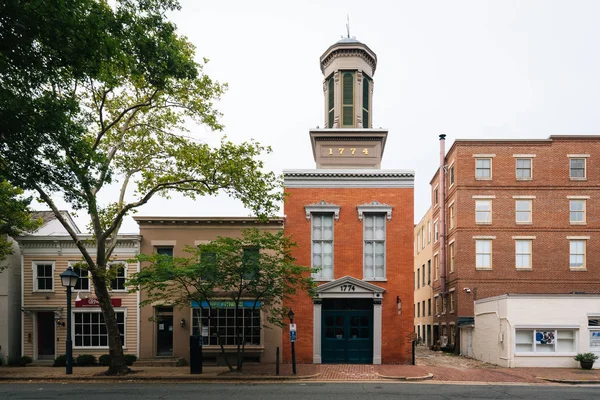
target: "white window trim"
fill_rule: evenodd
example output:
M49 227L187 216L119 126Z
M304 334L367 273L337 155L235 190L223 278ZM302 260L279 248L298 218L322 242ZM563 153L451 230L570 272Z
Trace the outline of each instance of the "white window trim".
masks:
M440 184L436 184L433 189L432 192L434 203L434 208L439 206L439 191L438 189L439 185ZM438 198L435 197L435 193L437 189L438 190L438 194Z
M386 215L387 221L391 221L392 215L392 211L393 207L389 205L380 203L375 200L370 203L361 204L357 206L358 216L359 221L363 221L363 213L382 213Z
M40 292L51 293L55 291L56 283L55 271L56 263L55 261L32 261L32 265L33 287L33 292ZM52 289L38 289L37 265L47 265L52 264Z
M576 199L586 200L591 198L591 196L587 195L575 195L573 196L567 196L566 195L567 199L571 199L578 200Z
M536 156L536 154L513 154L513 157L516 158L535 158Z
M497 197L494 195L474 195L473 194L472 199L494 199Z
M335 211L328 211L324 212L320 211L317 212L311 212L310 221L311 219L311 268L315 268L313 264L314 252L313 245L314 247L314 240L312 236L313 232L312 219L312 213L325 214L329 214L333 216L333 220L335 220ZM321 282L328 282L334 280L334 278L324 278L322 275L322 271L319 271L320 276L317 276L316 273L311 273L312 278L316 281ZM332 224L332 270L335 275L335 263L334 258L335 254L334 247L334 242L335 238L334 233L334 224Z
M563 357L567 356L571 357L576 355L579 350L579 335L580 327L578 326L567 325L563 326L557 325L548 326L538 325L533 326L530 325L526 326L514 326L513 333L514 340L513 349L515 357ZM575 334L573 341L576 350L572 352L537 352L533 351L527 352L517 352L516 330L533 330L532 337L536 330L573 330ZM533 343L534 350L536 346L535 339L534 338Z
M362 263L363 265L363 280L368 282L369 281L387 281L387 247L388 243L387 232L387 223L391 218L391 207L387 206L389 207L389 214L387 214L387 218L384 218L384 250L383 277L376 277L374 276L370 278L365 277L365 247L366 242L365 233L365 222L363 217L363 213L372 214L381 214L386 212L384 211L370 211L370 210L361 212L359 209L360 220L364 223L362 224L363 236ZM375 276L375 259L373 259L373 273ZM373 239L372 241L376 242L378 241ZM356 208L362 207L361 205Z
M512 239L515 240L535 240L536 238L536 236L512 236Z
M527 239L521 238L517 239L513 239L515 240L515 269L518 271L526 271L533 270L533 239L525 238ZM527 241L530 243L529 246L529 266L527 267L520 267L516 265L516 259L518 254L517 251L517 242L519 241Z
M456 227L456 213L454 207L455 200L454 202L454 200L448 204L448 217L447 215L448 221L448 230L455 229Z
M515 162L515 179L518 181L532 181L533 179L533 158L529 156L517 156ZM530 162L530 166L529 168L530 172L530 176L525 178L521 177L521 178L517 176L517 171L518 167L517 166L517 161L520 159L528 159ZM514 158L517 155L513 155Z
M431 225L431 220L428 220L427 224L428 228L428 243L431 243L432 232Z
M529 225L533 224L533 200L531 200L536 197L534 196L533 198L530 196L522 197L524 196L518 197L512 196L515 200L515 224L520 225ZM518 221L517 218L517 201L519 201L520 200L528 200L530 205L529 210L529 217L530 217L528 221Z
M117 261L112 261L107 263L107 267L112 267L110 266L115 265L122 264L124 267L124 273L125 281L127 281L128 277L128 264L126 261L116 260ZM111 292L122 293L126 293L128 292L127 285L125 285L124 289L112 289L112 285L109 281L109 291Z
M569 219L570 225L587 225L587 199L574 196L570 196L572 197L570 199L568 195L569 201ZM575 221L571 220L571 201L583 201L583 221Z
M439 220L436 219L433 224L434 226L434 243L437 243L439 240ZM437 239L436 236L436 227L437 229Z
M566 236L569 241L569 267L570 271L587 271L587 242L590 238L590 236ZM582 267L571 267L570 263L571 249L570 251L571 241L582 241L584 242L583 265Z
M566 156L569 158L569 179L572 181L582 181L587 180L587 158L591 157L590 156L589 154L570 154ZM572 177L571 174L571 165L570 163L573 158L577 159L582 158L584 162L584 176L582 177Z
M475 204L475 224L478 225L491 225L493 221L493 203L492 199L488 198L484 198L486 199L476 199ZM482 222L477 220L477 202L479 201L487 201L489 202L489 206L490 220L488 221L484 221Z
M92 291L92 285L91 274L89 270L90 269L87 270L88 274L88 288L87 290L83 289L77 289L73 288L72 290L76 292L91 293ZM78 261L68 261L68 266L74 269L76 264L82 263Z
M322 200L317 203L304 206L305 210L306 220L310 221L312 213L333 213L335 222L339 220L340 206L330 203L328 203Z
M475 170L475 180L485 181L490 180L492 180L493 176L493 157L495 157L495 153L494 155L473 155L476 159L475 166L474 164ZM477 160L479 160L480 159L489 159L490 163L490 173L489 177L477 177Z
M75 346L75 320L74 315L72 315L71 322L71 330L73 341L73 349L78 349L85 350L83 349L92 350L108 349L110 346ZM123 349L127 349L127 307L115 307L114 310L116 312L124 312L124 340ZM72 314L79 313L102 313L101 309L99 308L84 308L72 309Z
M454 170L454 178L452 182L450 182L450 169L454 168L455 160L453 160L448 166L448 179L449 187L450 189L453 185L454 186L456 179L456 173Z
M437 253L434 253L432 258L433 262L432 264L433 269L433 273L434 277L433 281L436 281L440 279L440 275L442 275L438 273L439 269L439 263L440 265L439 256L439 252L435 252ZM438 265L436 269L436 266L435 262L436 260L436 256L437 258Z
M490 242L490 265L489 267L477 266L477 261L476 259L475 266L475 270L483 270L487 271L493 269L493 240L497 238L494 236L476 236L472 237L477 241L478 240L489 240ZM475 249L475 255L477 259L477 249ZM477 243L475 243L476 247Z

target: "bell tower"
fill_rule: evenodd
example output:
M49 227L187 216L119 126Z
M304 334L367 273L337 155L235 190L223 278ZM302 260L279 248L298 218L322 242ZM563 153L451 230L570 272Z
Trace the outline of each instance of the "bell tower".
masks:
M323 76L325 128L311 130L310 134L315 162L318 169L379 169L387 135L387 130L372 128L373 114L373 78L377 64L377 56L368 46L351 37L345 37L328 48L320 58L320 65Z

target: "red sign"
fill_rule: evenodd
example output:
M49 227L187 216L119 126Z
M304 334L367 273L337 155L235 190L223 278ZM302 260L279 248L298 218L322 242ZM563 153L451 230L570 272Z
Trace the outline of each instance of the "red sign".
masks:
M99 302L96 298L85 298L75 302L75 306L78 307L100 307ZM113 307L121 307L122 301L122 299L118 298L111 298L111 303Z

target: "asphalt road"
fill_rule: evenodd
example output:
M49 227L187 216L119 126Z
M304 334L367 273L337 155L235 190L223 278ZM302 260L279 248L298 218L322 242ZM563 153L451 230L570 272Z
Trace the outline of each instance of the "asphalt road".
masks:
M591 385L587 386L553 386L545 385L527 386L505 385L460 385L386 382L381 383L300 383L274 384L270 383L252 384L238 384L209 383L191 384L169 383L150 383L142 384L134 383L108 383L104 384L31 384L27 383L9 384L0 384L0 399L19 399L23 400L48 399L70 400L171 399L184 400L188 399L233 400L269 400L273 399L298 400L326 399L331 400L352 400L425 399L429 400L484 399L551 399L555 400L596 399L600 397L600 387Z

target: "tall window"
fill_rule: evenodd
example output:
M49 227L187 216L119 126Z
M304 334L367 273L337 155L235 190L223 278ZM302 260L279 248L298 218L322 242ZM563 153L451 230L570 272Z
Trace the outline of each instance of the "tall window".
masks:
M585 212L586 210L586 200L582 199L575 200L569 200L570 206L570 224L585 224L586 220Z
M420 269L417 270L416 280L416 284L417 290L420 286Z
M570 240L570 269L579 269L586 268L586 244L585 240Z
M439 192L437 186L434 190L434 205L437 206L439 201Z
M423 300L422 303L422 316L424 317L426 316L425 307L425 300Z
M162 246L160 247L155 247L155 250L157 254L173 257L173 247L169 246Z
M385 221L386 215L382 213L364 213L364 279L384 279L386 275L385 256L386 234Z
M420 237L420 233L417 233L416 246L417 254L420 253L421 249L421 243L420 245L421 240Z
M449 169L449 186L450 186L454 185L455 179L455 173L454 165L451 165Z
M312 268L320 269L313 274L313 278L318 279L333 279L334 275L333 267L333 214L329 213L325 214L313 214L311 219L312 221Z
M454 204L453 204L449 206L449 217L450 219L449 228L452 229L455 227L455 209Z
M422 286L424 287L426 284L425 266L426 265L423 265L422 268Z
M455 301L454 292L450 292L449 295L450 308L450 312L453 313L455 310Z
M434 256L434 280L438 280L439 278L439 258L437 254L435 255Z
M327 85L328 87L328 128L333 128L334 124L334 101L335 97L334 86L335 84L333 75L329 77Z
M434 242L437 242L439 238L438 221L435 221L434 224Z
M491 248L492 244L492 241L488 239L480 239L476 241L476 268L492 268L492 252Z
M367 75L363 73L363 78L362 82L363 90L363 99L362 120L363 128L369 128L370 126L369 113L370 115L370 105L369 101L370 87L371 83L370 79Z
M438 314L439 314L440 310L439 303L439 296L434 299L435 303L435 313Z
M492 200L476 200L475 205L476 224L491 224L492 220Z
M34 271L34 289L37 291L54 291L54 278L53 280L54 262L36 262L33 267Z
M586 179L586 158L570 158L570 179Z
M72 264L73 271L79 276L79 278L74 288L76 290L89 291L90 287L89 272L86 266L80 264L82 263Z
M354 72L343 72L342 79L342 98L343 102L342 107L342 127L354 127Z
M243 249L242 259L243 275L243 279L249 280L256 279L259 273L260 266L259 265L260 252L259 248L255 247L249 247Z
M428 284L431 284L431 260L428 260L427 265L428 269L427 276L428 276L427 281Z
M74 322L74 347L108 347L108 334L103 313L100 310L88 312L73 312ZM125 345L125 314L121 311L115 311L115 315L119 331L122 345Z
M516 158L516 180L530 180L532 177L532 158Z
M431 241L431 221L428 221L427 224L427 232L428 230L427 236L428 238L427 242L430 243Z
M491 171L492 166L491 165L492 161L491 158L477 158L476 161L476 179L491 179L492 169Z
M532 223L532 200L516 200L515 206L516 220L516 224L523 223Z
M236 345L238 334L242 334L242 342L248 345L260 345L261 318L259 309L248 308L239 306L237 322L238 332L236 332L236 327L235 308L211 308L193 309L193 331L194 335L200 335L202 326L208 328L209 345L215 346L220 344L227 345ZM217 342L220 337L221 343Z
M111 279L111 290L126 290L125 281L126 283L126 266L122 263L116 262L114 263L109 263L109 268L115 273L114 278Z
M521 269L528 269L532 268L532 240L515 240L516 252L516 268Z
M423 248L425 248L425 234L424 229L425 229L423 225L421 228L421 243L422 241L421 246Z
M454 272L454 257L455 253L454 248L454 243L451 243L449 246L450 264L450 273Z
M428 316L431 316L432 309L431 304L431 299L429 299L427 300L428 310Z

